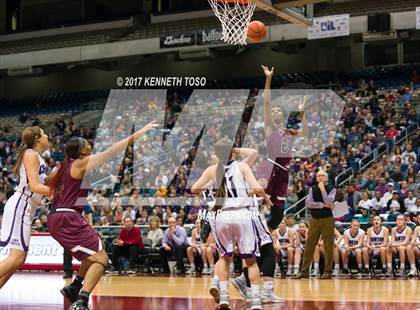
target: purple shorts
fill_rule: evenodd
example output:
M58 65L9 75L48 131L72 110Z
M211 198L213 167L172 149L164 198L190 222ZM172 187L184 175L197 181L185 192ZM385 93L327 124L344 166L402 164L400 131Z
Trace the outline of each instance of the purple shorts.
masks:
M48 229L53 238L57 240L63 248L69 252L75 258L80 261L81 261L94 254L102 250L102 243L99 234L90 226L82 215L78 212L57 212L48 214Z

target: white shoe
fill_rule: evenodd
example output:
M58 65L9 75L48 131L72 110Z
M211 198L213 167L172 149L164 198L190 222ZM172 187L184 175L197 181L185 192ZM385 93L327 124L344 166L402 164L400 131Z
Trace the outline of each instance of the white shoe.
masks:
M246 281L244 276L242 275L231 280L232 285L236 288L241 297L245 299L247 298L247 286Z
M187 275L191 275L195 274L195 267L190 267L186 272Z
M275 292L263 290L263 293L261 297L261 301L263 304L270 303L284 303L285 301L285 299L278 296L274 293Z
M410 277L414 277L418 274L417 273L416 269L411 269L407 276Z
M254 310L261 310L262 308L261 299L258 297L251 300L251 308L249 309Z
M219 309L230 309L229 296L230 295L220 295Z
M321 274L319 274L319 270L315 269L312 269L310 275L312 277L317 277Z
M216 304L219 304L220 300L220 294L219 281L212 279L212 283L209 289L210 296L211 295L214 299Z
M332 273L332 276L336 277L339 276L339 269L334 269Z
M209 273L209 268L206 267L205 269L204 267L201 273L203 275L208 275Z
M291 276L293 272L293 271L290 267L287 271L286 276Z
M248 287L246 287L246 300L247 302L251 302L252 300L252 289Z

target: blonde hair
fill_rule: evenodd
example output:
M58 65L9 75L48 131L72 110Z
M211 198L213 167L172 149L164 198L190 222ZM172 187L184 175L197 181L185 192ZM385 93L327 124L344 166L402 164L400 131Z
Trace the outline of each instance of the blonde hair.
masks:
M19 175L20 167L22 163L24 154L25 154L26 150L33 148L37 141L37 139L41 138L42 134L42 129L38 126L34 126L32 127L28 127L23 130L21 136L22 141L22 145L19 151L19 154L14 167L13 168L13 174L17 176Z
M154 220L157 224L156 228L158 228L160 227L160 220L158 216L150 216L149 219L149 227L150 229L150 225Z

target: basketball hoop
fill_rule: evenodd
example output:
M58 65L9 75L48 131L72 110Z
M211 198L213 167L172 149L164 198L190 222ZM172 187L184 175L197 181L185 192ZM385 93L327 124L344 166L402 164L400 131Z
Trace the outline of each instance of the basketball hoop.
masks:
M215 14L222 24L222 40L227 43L237 45L246 45L247 30L256 6L251 0L208 0Z

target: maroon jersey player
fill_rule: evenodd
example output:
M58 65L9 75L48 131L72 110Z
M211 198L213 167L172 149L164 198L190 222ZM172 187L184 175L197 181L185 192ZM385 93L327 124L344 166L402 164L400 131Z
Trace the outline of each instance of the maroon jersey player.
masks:
M273 204L271 208L271 218L268 222L268 226L272 230L276 229L283 218L285 199L288 185L289 163L292 156L292 140L294 136L303 136L307 134L307 124L303 114L306 97L302 100L298 107L302 121L302 130L288 129L286 127L287 120L281 108L277 107L272 108L271 103L271 84L274 68L269 69L265 66L262 66L266 79L264 94L264 129L265 137L268 153L268 158L261 163L256 172L257 177L267 182L267 194L271 195L271 200Z
M108 258L98 234L86 221L82 216L83 207L78 200L87 196L87 190L81 188L82 181L86 173L102 165L126 149L127 145L137 140L152 129L157 127L156 122L152 122L125 139L114 144L105 151L92 155L90 143L81 138L73 138L66 144L64 161L51 183L53 191L53 197L50 214L48 216L48 228L50 233L71 255L82 262L77 276L72 283L61 290L62 294L73 303L69 309L74 310L83 310L88 309L89 296L107 267Z

